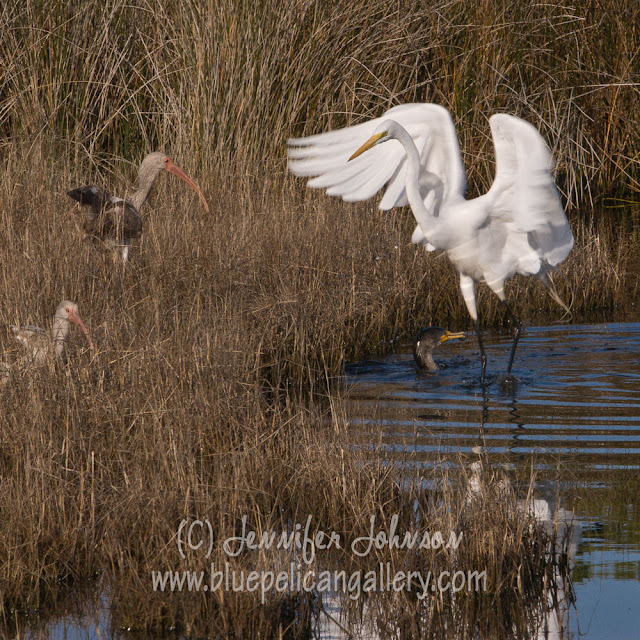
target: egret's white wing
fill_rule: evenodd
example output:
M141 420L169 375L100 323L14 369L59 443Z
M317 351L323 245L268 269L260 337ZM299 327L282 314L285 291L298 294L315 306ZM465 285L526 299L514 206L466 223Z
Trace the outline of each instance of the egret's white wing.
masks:
M573 236L559 197L552 174L553 160L548 147L537 129L528 122L507 114L497 114L489 118L496 152L496 177L488 195L491 199L491 220L505 224L508 235L505 249L518 258L523 273L536 273L540 268L540 259L550 265L557 265L565 259L573 246Z
M384 120L391 119L404 127L414 140L420 156L422 173L431 172L442 181L444 200L454 193L464 197L466 182L458 141L451 116L445 108L432 104L406 104L389 109L383 116L357 125L312 136L288 140L289 167L294 175L312 177L307 186L326 189L329 195L342 197L346 201L359 201L371 198L387 184L385 193L379 204L379 208L384 210L408 204L405 188L407 167L406 154L401 144L396 139L372 148L352 161L348 162L349 157L374 134L375 130Z

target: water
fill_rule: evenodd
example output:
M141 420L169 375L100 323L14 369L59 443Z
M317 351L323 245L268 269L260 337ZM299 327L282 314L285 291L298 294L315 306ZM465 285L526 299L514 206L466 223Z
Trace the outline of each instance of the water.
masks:
M604 324L598 325L528 328L520 342L514 368L515 385L502 385L500 373L506 370L510 348L510 335L486 336L490 386L484 395L481 390L479 352L474 334L459 343L448 342L434 352L435 360L447 366L436 373L418 371L409 352L348 365L346 372L350 390L350 427L374 446L403 461L427 465L468 464L477 458L478 445L486 449L491 463L536 469L536 491L541 498L559 494L572 508L583 529L576 551L573 578L577 600L566 637L607 638L640 638L640 403L640 324Z
M578 519L572 579L576 597L575 609L569 611L568 632L561 636L550 632L548 637L640 639L640 337L640 324L606 324L598 325L529 328L521 339L514 369L516 384L505 387L497 374L506 368L510 346L509 335L486 335L490 386L484 395L479 386L479 354L473 333L464 341L447 343L437 350L434 358L447 366L434 374L416 370L410 351L350 365L345 371L350 390L348 408L352 433L376 449L380 446L400 462L433 466L468 464L477 459L477 446L485 447L491 464L511 465L514 470L532 468L537 472L536 503L554 508L559 497ZM108 601L101 597L93 610L66 617L26 636L33 638L64 638L70 640L133 636L112 625ZM320 631L323 638L340 638L340 628L327 622Z

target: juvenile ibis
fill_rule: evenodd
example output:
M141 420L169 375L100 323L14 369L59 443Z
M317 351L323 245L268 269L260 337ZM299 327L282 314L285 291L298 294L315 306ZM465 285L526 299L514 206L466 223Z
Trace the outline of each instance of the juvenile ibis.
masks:
M109 249L120 247L123 260L126 264L132 239L141 237L142 229L142 219L139 212L146 200L160 171L165 170L177 176L187 183L198 195L208 213L208 204L197 184L163 152L154 152L147 155L140 165L137 190L127 199L113 196L103 188L95 185L84 186L68 191L68 195L82 205L85 213L84 230L92 238L102 240Z
M50 332L38 327L9 325L8 332L12 342L21 344L27 352L17 359L15 363L18 367L24 364L39 366L45 365L50 357L60 357L63 353L65 341L67 337L71 323L77 325L85 335L91 349L95 348L88 331L79 313L77 305L73 302L64 299L57 307L53 320L53 325ZM0 362L0 382L6 382L10 366L5 362Z

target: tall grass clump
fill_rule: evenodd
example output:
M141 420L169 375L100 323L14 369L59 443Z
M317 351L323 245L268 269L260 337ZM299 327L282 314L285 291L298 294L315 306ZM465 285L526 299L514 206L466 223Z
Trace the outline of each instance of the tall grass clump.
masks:
M87 582L111 596L114 625L219 637L308 637L318 601L288 593L262 604L252 594L168 595L151 591L151 570L200 567L201 557L179 558L174 539L182 518L209 518L218 542L236 534L244 514L260 529L283 531L312 514L321 528L353 539L367 530L371 513L386 522L397 512L408 527L416 504L432 526L455 528L466 518L465 477L417 479L408 492L404 470L352 443L337 378L345 361L388 348L391 339L412 334L423 324L461 325L468 322L449 262L409 245L412 223L409 211L378 212L371 203L347 204L310 192L286 175L285 138L376 117L389 106L414 100L438 102L450 109L456 122L473 193L486 189L494 168L486 116L499 110L518 114L539 126L558 160L557 175L578 241L557 286L579 319L612 311L638 282L629 249L638 231L631 212L623 233L586 211L602 199L635 198L638 190L638 131L637 6L608 0L595 4L443 3L363 1L208 2L8 0L0 8L0 324L46 324L62 298L76 301L99 349L87 353L82 336L71 333L65 360L37 370L14 369L0 396L0 616L14 633L24 611L44 610ZM497 637L526 629L540 599L539 578L548 568L543 541L492 496L486 528L491 546L470 526L459 566L487 567L493 580L489 596L471 596L458 608L437 597L403 610L405 635L485 632ZM161 177L143 213L145 228L126 269L84 238L66 189L95 181L122 196L131 191L136 166L147 152L163 148L199 182L212 206L210 216L183 187ZM548 318L550 310L535 283L515 280L512 289L525 320ZM256 554L236 560L241 569L268 567L291 559ZM498 326L506 320L490 297L479 300L487 322ZM394 560L445 567L452 558L433 554ZM523 589L520 609L511 598L515 566ZM351 557L338 555L325 561L356 569ZM218 543L213 559L225 559Z
M276 5L268 2L172 3L114 0L94 5L54 0L9 1L2 6L0 56L2 60L0 126L6 140L22 133L62 142L80 169L115 156L134 158L142 151L167 146L197 155L198 161L224 176L284 169L283 143L286 136L334 127L361 118L376 116L391 105L415 100L438 102L451 110L459 130L472 185L483 189L491 172L492 154L486 118L494 112L508 111L532 121L549 141L558 161L559 183L570 204L597 199L598 195L638 192L637 126L638 116L637 7L635 2L547 3L528 5L517 3L438 2L428 8L416 0L404 0L391 6L381 0L331 3L291 0Z

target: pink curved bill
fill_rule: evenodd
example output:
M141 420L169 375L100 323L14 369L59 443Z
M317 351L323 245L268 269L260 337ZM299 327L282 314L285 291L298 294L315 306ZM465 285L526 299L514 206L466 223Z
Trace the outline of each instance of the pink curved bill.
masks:
M69 315L69 320L76 324L81 330L83 332L89 343L91 351L95 351L95 346L92 341L90 335L79 314L79 313L74 311Z
M206 199L197 185L182 169L169 160L169 161L166 165L166 170L172 173L184 181L198 194L201 201L207 212L209 212L209 208Z

